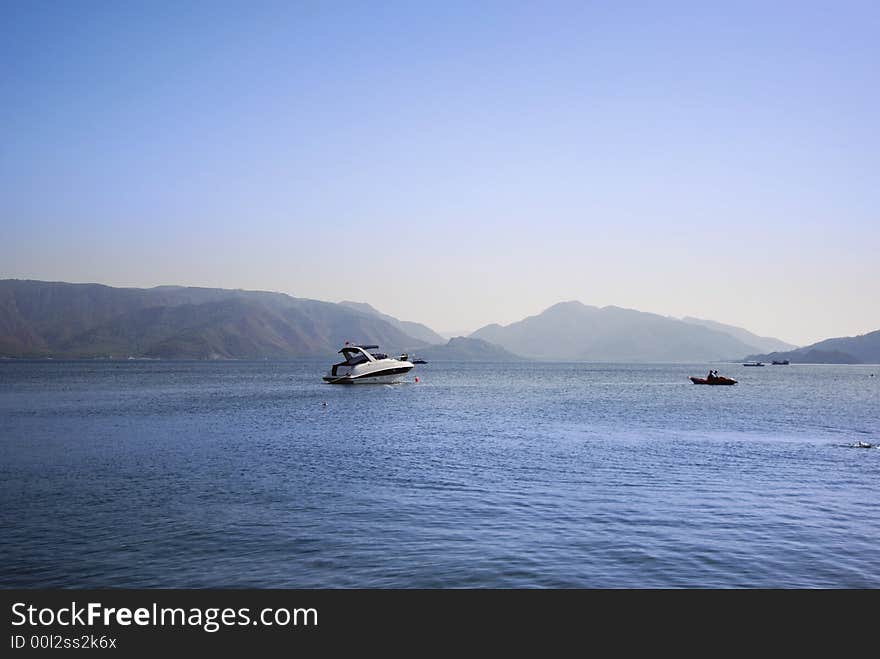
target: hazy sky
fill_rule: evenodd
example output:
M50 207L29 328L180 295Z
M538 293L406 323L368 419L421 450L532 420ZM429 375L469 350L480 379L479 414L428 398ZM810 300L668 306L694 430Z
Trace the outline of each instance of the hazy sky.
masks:
M386 312L443 330L474 329L489 322L510 323L564 299L711 318L798 343L880 329L880 2L401 2L6 2L0 11L0 276L141 286L177 284L274 290L317 299L367 301Z

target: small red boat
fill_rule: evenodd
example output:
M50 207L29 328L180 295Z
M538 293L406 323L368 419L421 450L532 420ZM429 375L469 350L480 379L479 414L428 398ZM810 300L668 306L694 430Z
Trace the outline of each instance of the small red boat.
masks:
M733 385L737 384L737 381L723 376L714 376L710 379L706 378L691 377L689 378L695 385Z

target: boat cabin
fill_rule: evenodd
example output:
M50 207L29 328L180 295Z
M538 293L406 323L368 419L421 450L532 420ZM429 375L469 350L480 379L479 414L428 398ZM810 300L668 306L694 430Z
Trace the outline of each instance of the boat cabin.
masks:
M361 346L347 345L338 352L345 357L345 361L333 365L331 371L331 376L336 376L338 367L345 366L350 368L368 362L387 358L387 355L379 353L371 353L368 351L378 349L378 345L367 345Z

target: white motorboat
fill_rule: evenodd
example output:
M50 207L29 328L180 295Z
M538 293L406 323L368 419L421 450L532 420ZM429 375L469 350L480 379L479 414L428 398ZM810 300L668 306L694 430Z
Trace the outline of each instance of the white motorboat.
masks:
M377 383L391 383L398 382L414 367L413 363L405 360L390 358L386 354L370 351L379 349L377 345L346 345L338 352L345 357L344 361L333 365L329 373L323 377L324 381L334 384Z

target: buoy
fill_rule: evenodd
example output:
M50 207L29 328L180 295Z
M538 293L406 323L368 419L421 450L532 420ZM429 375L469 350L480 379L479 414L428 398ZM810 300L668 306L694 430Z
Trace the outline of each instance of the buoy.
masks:
M415 382L417 383L419 382L419 378L417 375L415 378Z

